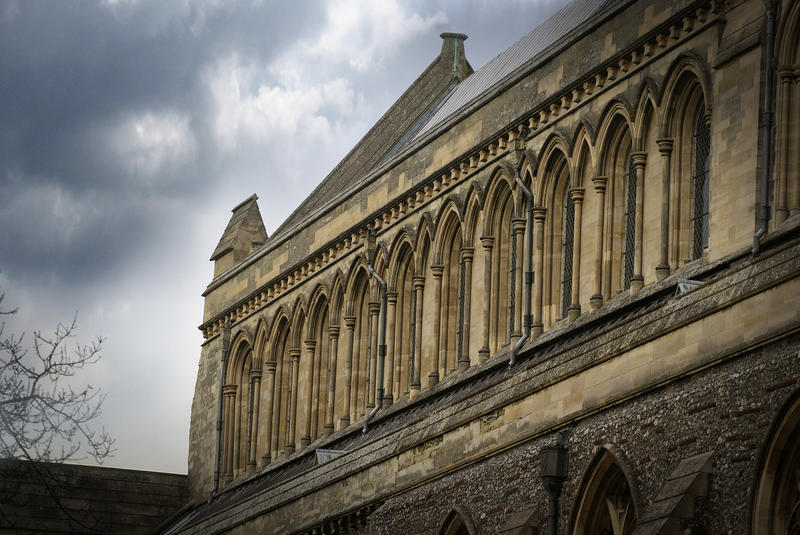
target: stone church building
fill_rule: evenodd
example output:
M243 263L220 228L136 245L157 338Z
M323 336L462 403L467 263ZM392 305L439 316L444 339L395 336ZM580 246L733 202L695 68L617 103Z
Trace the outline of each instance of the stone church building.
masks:
M254 194L236 207L213 255L214 276L205 291L204 338L192 411L188 472L192 504L172 521L165 533L396 534L799 534L800 520L800 2L792 0L575 0L476 72L467 61L465 34L443 33L441 52L356 146L277 230L267 235Z

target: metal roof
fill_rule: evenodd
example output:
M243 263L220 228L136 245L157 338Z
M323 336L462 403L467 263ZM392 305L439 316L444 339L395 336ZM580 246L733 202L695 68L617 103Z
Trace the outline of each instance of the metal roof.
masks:
M536 58L581 25L610 6L621 2L621 0L577 0L567 5L459 84L444 103L415 136L419 138L449 117L461 111L473 101L499 84L518 69Z

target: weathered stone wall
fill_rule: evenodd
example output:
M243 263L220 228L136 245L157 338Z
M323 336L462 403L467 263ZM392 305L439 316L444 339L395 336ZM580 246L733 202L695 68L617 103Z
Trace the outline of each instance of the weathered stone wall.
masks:
M183 475L89 466L13 461L1 461L0 466L0 534L35 534L42 533L65 534L89 533L120 534L149 534L184 507L188 498L187 476Z
M566 533L577 501L579 488L599 448L609 444L616 446L632 469L631 475L643 509L636 513L643 516L662 489L665 480L683 459L711 451L713 465L707 497L700 498L696 522L709 533L747 533L749 518L748 501L756 482L759 458L769 428L777 414L800 384L800 339L796 335L720 364L703 372L665 386L642 397L594 414L576 423L567 443L569 450L569 472L561 499L560 533ZM394 534L399 533L434 534L452 508L469 515L480 533L497 533L512 516L521 512L545 518L547 498L540 477L540 449L553 443L555 436L547 436L521 445L388 500L371 515L366 533Z
M373 516L396 503L420 504L415 497L426 488L435 499L424 503L438 515L448 507L476 508L474 521L503 522L508 520L504 503L512 503L511 513L520 512L526 495L534 508L542 504L535 496L536 455L543 444L552 443L555 429L574 427L569 443L573 458L564 506L574 512L576 490L598 448L608 443L630 475L642 524L652 512L652 502L681 461L699 453L712 452L711 482L723 481L695 520L706 522L708 516L737 533L749 506L742 493L727 493L736 479L747 493L757 477L755 468L766 440L766 429L796 386L800 367L797 334L800 324L800 246L794 225L769 238L760 257L748 260L745 251L685 274L704 281L704 286L678 298L673 297L676 279L670 278L579 319L568 328L547 332L523 353L521 365L509 370L503 354L464 373L452 375L434 389L379 413L367 436L357 428L340 430L316 447L348 450L346 455L318 467L305 461L315 453L306 451L278 461L222 494L209 508L199 506L185 532L218 532L234 528L279 533L307 530L326 519L384 504ZM473 489L488 502L457 502L460 495L435 490L447 484ZM518 466L500 470L516 454L528 461L523 474ZM474 474L490 482L486 488L460 474ZM431 527L419 514L420 522L413 530ZM387 513L394 523L410 520ZM486 498L509 492L502 501ZM719 514L738 511L739 518Z

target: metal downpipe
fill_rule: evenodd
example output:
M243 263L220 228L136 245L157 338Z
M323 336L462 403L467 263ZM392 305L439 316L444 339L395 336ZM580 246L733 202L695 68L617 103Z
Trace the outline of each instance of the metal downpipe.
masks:
M223 426L223 395L224 379L227 369L228 347L230 336L230 328L224 327L222 331L222 344L221 367L218 396L218 411L216 428L217 434L215 457L215 469L213 478L214 484L213 488L210 492L208 498L209 503L213 496L219 489L220 468L221 454L221 446Z
M525 284L525 305L523 322L524 326L524 334L511 349L508 366L510 367L514 366L517 353L522 346L530 337L532 325L531 309L531 299L533 280L534 277L532 264L533 254L533 194L525 185L520 176L517 167L514 165L515 181L520 187L527 199L526 206L527 210L525 256L526 261Z
M760 224L753 238L752 256L758 255L760 250L760 240L767 231L770 217L770 209L768 197L769 176L772 158L772 132L774 99L773 74L773 61L776 32L776 16L777 4L776 0L765 0L767 23L766 29L765 82L762 115L762 146L763 162L761 175L759 216Z
M378 363L376 385L376 401L375 405L366 418L363 424L362 433L366 434L368 431L368 425L382 405L384 394L384 363L387 350L386 341L386 319L387 297L387 284L374 269L371 264L367 261L366 266L371 275L377 279L381 288L380 320L379 335L378 358Z

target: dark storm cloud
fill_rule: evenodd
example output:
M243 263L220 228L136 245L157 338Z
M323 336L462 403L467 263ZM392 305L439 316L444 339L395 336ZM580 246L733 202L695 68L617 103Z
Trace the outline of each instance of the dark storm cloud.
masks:
M476 70L566 1L439 0L381 1L336 0L295 2L160 0L55 1L5 0L0 3L0 285L8 291L9 303L20 307L14 332L28 332L67 320L79 309L81 337L108 337L101 364L84 371L109 394L102 423L118 438L115 466L185 471L189 410L201 340L196 326L204 320L201 292L212 276L210 256L235 204L255 192L269 233L292 211L441 51L441 31L467 32L466 55Z
M0 16L0 103L0 223L4 229L0 241L0 267L28 276L49 275L53 266L59 266L59 275L71 281L99 275L138 250L143 238L158 226L153 220L169 218L170 213L158 213L158 204L148 205L148 198L161 196L198 199L209 193L209 184L217 177L216 150L208 129L209 102L201 77L203 66L233 51L247 55L252 61L267 63L294 39L312 32L322 21L314 2L304 2L302 8L291 11L252 3L201 4L160 3L9 2ZM119 137L154 115L152 129L170 128L187 137L190 151L175 162L172 154L151 154L155 149L145 145L138 153ZM187 148L167 146L166 152ZM151 170L157 177L141 177Z

